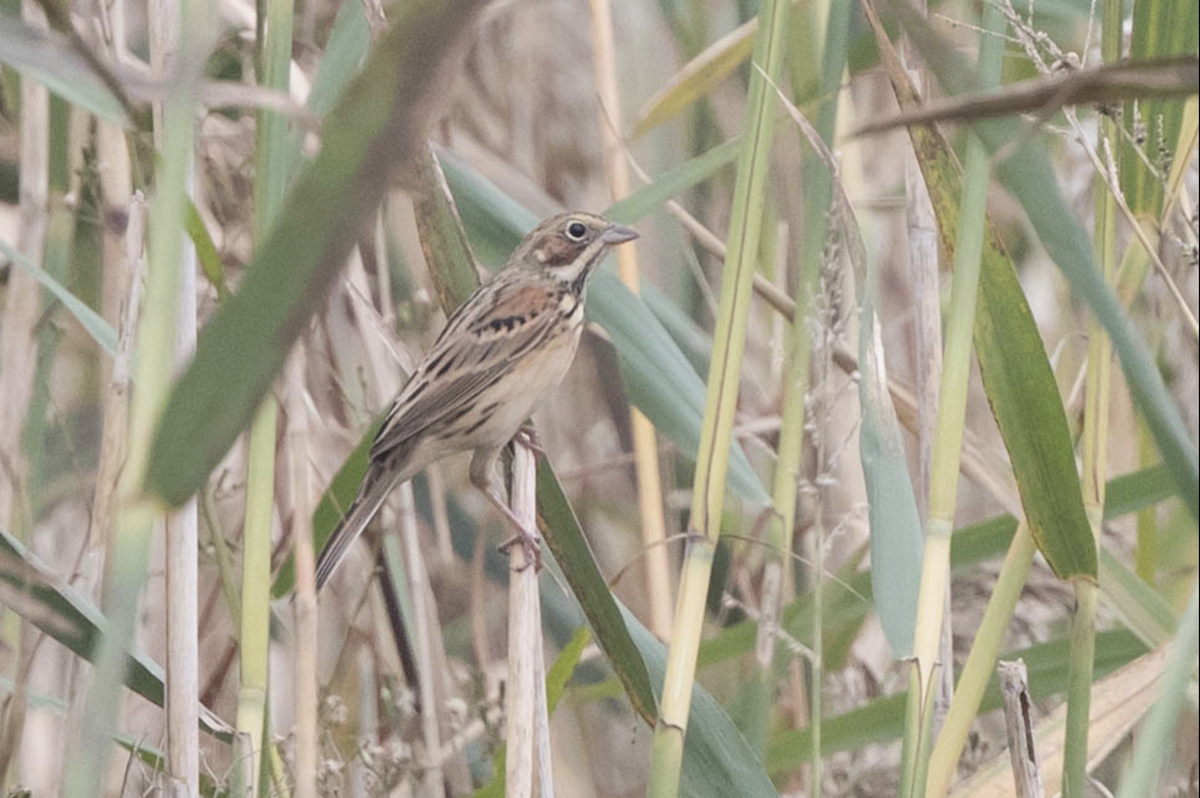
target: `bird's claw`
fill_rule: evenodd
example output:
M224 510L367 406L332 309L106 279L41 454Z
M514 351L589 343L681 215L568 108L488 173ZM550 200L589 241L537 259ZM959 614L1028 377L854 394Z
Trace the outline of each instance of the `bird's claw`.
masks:
M520 443L532 452L537 460L540 461L546 457L546 451L543 447L535 427L531 424L526 424L519 428L513 439L515 443Z
M506 556L510 554L513 547L519 544L522 548L525 556L525 562L512 570L523 571L532 564L536 574L541 568L540 539L522 528L517 534L499 546L499 551Z

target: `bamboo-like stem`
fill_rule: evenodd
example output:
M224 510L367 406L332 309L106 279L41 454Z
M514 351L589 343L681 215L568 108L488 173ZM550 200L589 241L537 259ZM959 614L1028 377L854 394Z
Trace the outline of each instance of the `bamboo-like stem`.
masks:
M18 523L16 497L21 496L24 470L21 442L33 389L37 348L34 329L41 305L41 289L37 281L22 269L11 268L0 327L0 365L3 369L0 381L0 528L22 530L26 523ZM44 86L31 78L23 78L21 82L20 147L20 181L18 251L35 264L41 265L45 245L48 213L50 120L48 92ZM45 13L35 0L22 0L22 16L27 23L39 27L46 27Z
M266 397L252 424L248 452L245 519L243 536L239 671L240 675L237 717L238 741L249 749L239 753L244 766L236 772L244 779L239 786L249 798L257 794L262 770L261 754L266 741L264 734L267 707L269 640L271 545L271 525L274 497L276 430L278 410L274 397ZM286 120L273 113L263 110L256 115L254 207L256 240L264 241L282 204L286 183L289 143ZM287 91L291 48L292 8L291 0L272 0L258 6L257 72L260 85Z
M236 752L241 766L234 774L243 780L235 786L250 798L257 794L261 762L268 682L271 527L274 492L277 407L274 398L267 398L259 409L251 428L247 462L246 505L243 531L238 705L236 719L239 745L244 749Z
M923 524L927 519L932 451L942 363L941 304L938 227L926 184L910 139L906 148L904 165L906 226L914 311L914 356L916 375L915 389L918 412L918 472L914 481L914 487ZM932 732L936 736L951 703L954 686L953 669L945 667L939 671ZM906 40L902 52L910 75L924 97L929 95L929 77L916 51ZM952 657L952 624L950 583L948 579L945 594L939 660L949 662ZM928 14L927 1L918 0L914 3L923 14Z
M197 600L198 584L198 524L197 497L193 497L166 518L165 531L167 638L166 666L167 680L168 762L171 776L188 796L199 797L199 664ZM181 366L190 360L196 344L196 252L189 242L184 242L180 264L178 325L176 329L176 365Z
M773 132L774 90L768 83L780 73L789 4L783 0L767 0L762 5L754 61L764 71L751 73L746 131L735 185L728 252L726 259L695 477L689 530L654 741L648 795L652 798L672 798L678 794L684 743L713 556L717 542L737 398L738 383L754 274Z
M0 326L0 529L13 529L21 539L33 518L26 518L24 482L29 466L24 456L22 442L35 385L38 345L36 328L41 306L42 289L32 275L13 265L9 271L9 280ZM20 82L20 177L18 251L40 268L47 260L47 241L50 180L49 167L50 131L49 97L44 85L24 76ZM9 644L19 685L25 681L32 661L31 628L25 619L0 606L0 644ZM5 786L5 778L22 736L26 708L25 691L18 689L10 703L0 709L0 786ZM44 11L32 0L23 0L20 13L26 22L38 28L48 27Z
M937 665L949 571L950 538L953 528L968 388L968 382L990 171L986 149L974 134L968 143L964 172L962 209L957 234L953 282L931 466L927 526L914 639L916 679L908 700L902 782L902 795L917 795L929 753L918 742L925 737L930 720L925 710ZM980 46L980 74L987 86L998 81L1004 41L990 34L1002 28L1003 15L992 5L985 6Z
M813 351L811 312L818 293L818 279L822 265L827 218L833 193L834 165L825 163L821 154L806 149L802 161L806 212L799 254L799 277L784 369L784 394L777 457L772 487L773 513L766 530L767 542L762 594L762 617L756 640L756 656L760 688L765 693L773 688L777 624L785 597L791 594L789 556L794 547L796 499L801 476L806 408ZM827 11L825 35L817 36L824 44L821 59L820 94L829 95L817 109L816 132L826 144L833 141L837 119L837 90L846 62L846 41L850 18L851 4L841 4ZM822 656L821 585L823 578L823 533L819 512L812 531L813 593L815 602L809 707L812 748L810 793L819 797L823 763L820 756ZM820 365L824 374L833 353L822 350ZM764 732L768 717L758 719ZM819 449L818 460L825 454ZM760 702L769 707L770 700Z
M286 368L286 449L290 491L291 537L294 552L296 581L295 616L296 641L294 679L296 723L295 730L296 743L294 777L296 798L317 798L318 736L318 620L312 528L313 487L309 457L308 411L305 395L305 346L302 338L291 354Z
M539 674L544 674L544 663L539 667L543 652L537 571L527 559L523 546L515 545L510 553L508 665L509 672L506 690L506 752L505 795L511 798L533 798L535 777L541 790L539 796L552 796L548 735L535 733L539 725L548 725L545 715L544 677L539 691ZM521 443L514 445L512 504L514 515L528 528L536 528L536 463L533 453Z
M1095 626L1098 586L1092 579L1074 579L1076 601L1070 634L1071 652L1068 673L1067 711L1063 768L1063 794L1068 798L1082 798L1087 792L1088 745L1091 692L1094 670ZM1111 384L1112 344L1098 320L1090 316L1081 464L1081 484L1083 503L1093 537L1099 546L1102 527L1108 457L1107 446ZM1107 188L1104 172L1100 170L1094 179L1095 217L1094 247L1106 283L1113 286L1116 276L1116 250L1117 198ZM1119 0L1105 0L1103 7L1101 52L1105 62L1115 61L1120 55L1123 10ZM1104 141L1116 141L1118 133L1115 121L1108 117L1102 117L1097 149L1101 149Z
M657 442L653 425L638 409L631 407L630 412L638 496L638 505L650 609L650 629L664 640L670 633L672 617L668 548L662 544L666 535ZM619 135L623 125L617 81L610 0L590 0L594 67L601 109L600 124L606 177L612 202L621 201L629 192L628 165ZM627 287L636 294L640 293L640 274L636 242L617 248L619 275Z
M989 681L1005 632L1028 576L1037 549L1027 524L1021 522L1013 538L978 629L929 760L925 791L926 798L940 798L946 794L956 773L959 758Z
M168 770L175 789L195 798L199 795L199 666L197 602L198 580L198 524L197 501L194 496L165 518L166 613L167 617L166 688ZM190 360L195 350L197 330L196 281L196 252L190 241L184 239L178 267L178 318L175 330L175 364L178 369ZM178 61L181 54L179 8L171 2L157 0L151 3L151 63L157 75L166 76L171 61ZM180 156L185 158L185 193L194 195L195 169L193 147Z
M204 46L208 32L207 5L193 0L182 2L179 27L189 35L180 40L183 67L162 111L162 153L149 228L149 253L143 318L138 328L136 368L129 425L129 446L118 489L119 514L108 574L105 608L108 625L98 653L85 709L78 753L68 764L64 793L72 798L95 794L107 769L111 727L119 705L127 651L133 636L139 595L145 577L152 534L163 509L145 498L142 487L154 427L166 398L173 367L183 238L181 224L184 214L188 169L193 149L193 111L198 76L194 70L198 48Z
M106 218L124 211L128 222L122 233L105 224L103 235L104 280L102 305L103 315L112 320L118 332L118 345L112 363L102 365L103 407L102 434L88 534L88 545L94 551L100 551L109 535L115 509L115 491L126 449L132 357L145 268L145 241L146 203L141 193L132 194L129 157L123 133L107 123L99 122L97 132L97 150L101 163L106 164L99 174Z

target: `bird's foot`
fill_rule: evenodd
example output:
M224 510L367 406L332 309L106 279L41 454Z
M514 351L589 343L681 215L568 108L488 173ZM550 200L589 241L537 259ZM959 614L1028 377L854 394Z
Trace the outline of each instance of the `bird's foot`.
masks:
M514 546L520 545L524 551L525 562L513 570L523 571L531 565L534 567L535 573L541 570L541 549L540 538L522 527L518 527L518 533L499 546L499 551L509 557Z
M513 439L514 442L519 443L531 451L535 455L535 459L539 461L545 458L547 454L541 443L535 427L528 423L519 428Z

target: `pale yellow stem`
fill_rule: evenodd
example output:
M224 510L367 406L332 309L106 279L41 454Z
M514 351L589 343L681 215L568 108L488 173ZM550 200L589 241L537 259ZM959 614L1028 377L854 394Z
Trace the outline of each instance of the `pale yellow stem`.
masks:
M650 628L663 640L669 636L672 623L668 550L662 543L665 539L665 524L656 437L652 424L639 410L631 407L630 411L638 495L639 517L645 555L647 586L650 608ZM609 0L591 0L594 68L601 107L601 129L606 177L612 200L619 201L629 193L629 173L620 138L621 116L615 64L611 8ZM617 249L619 275L624 283L636 294L640 292L640 272L636 245L632 243Z

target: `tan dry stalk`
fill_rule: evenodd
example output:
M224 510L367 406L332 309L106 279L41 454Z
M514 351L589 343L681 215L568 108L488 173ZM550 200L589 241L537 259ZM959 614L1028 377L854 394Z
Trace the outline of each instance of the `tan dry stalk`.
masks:
M0 528L20 530L27 524L18 522L18 497L23 496L24 469L21 442L33 389L37 347L33 331L41 306L41 288L33 277L14 265L9 271L3 318L0 322L0 420ZM19 169L20 179L18 251L35 264L41 266L46 235L50 129L48 92L42 85L31 79L22 79L21 85L20 144ZM45 14L35 0L22 0L22 15L27 24L41 28L46 26Z
M667 639L671 629L672 615L668 548L662 545L666 535L657 442L653 425L638 409L631 407L630 412L637 483L639 516L646 570L646 585L650 608L650 628L662 639ZM619 134L622 126L620 98L618 93L611 5L609 0L591 0L594 69L601 108L600 123L606 177L612 201L617 203L630 192L628 166ZM617 248L619 275L626 286L636 294L640 293L640 272L636 242Z
M511 798L531 798L534 794L534 778L538 780L540 798L552 798L548 734L537 734L538 716L546 714L544 684L538 689L539 674L544 674L543 647L537 570L527 561L523 546L512 546L510 557L508 664L509 672L506 694L506 797ZM534 454L519 442L514 448L512 506L515 515L527 528L536 529L536 466Z
M103 547L111 531L115 509L115 496L119 471L125 458L127 438L128 406L132 366L132 356L143 288L145 265L145 228L148 209L144 197L137 191L127 204L127 221L122 247L123 266L118 269L105 269L109 276L127 275L127 283L120 285L121 300L117 323L118 344L103 402L103 429L89 531L89 546L97 550ZM116 294L116 290L105 292Z
M295 562L296 588L294 608L296 629L294 667L294 681L296 722L295 733L296 739L294 780L296 798L317 798L318 734L318 620L312 533L313 489L309 455L308 407L306 399L305 370L305 344L302 338L297 344L287 364L285 382L285 405L286 417L285 436L290 494L289 501L292 522L291 533Z
M1044 792L1038 761L1026 666L1020 658L1014 661L1000 661L997 666L1002 697L1007 740L1018 798L1042 798Z
M199 750L198 577L198 498L194 496L165 519L166 551L167 650L166 655L167 688L168 757L170 773L178 788L194 798L199 796ZM176 332L176 364L182 366L189 361L195 349L196 335L196 255L191 243L185 243L180 261L179 314Z
M168 770L174 790L193 797L199 795L199 733L198 729L199 679L197 628L198 550L198 523L197 502L194 496L165 518L166 544L165 556L167 617L166 688ZM180 254L178 292L178 312L175 336L175 363L181 367L191 360L196 344L196 253L190 242L185 240ZM169 64L179 52L180 10L177 4L168 0L155 0L149 3L150 57L155 74L161 78L167 74ZM163 149L163 107L160 101L153 106L156 150ZM188 196L194 194L194 155L189 154L186 180Z

